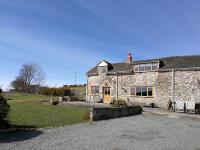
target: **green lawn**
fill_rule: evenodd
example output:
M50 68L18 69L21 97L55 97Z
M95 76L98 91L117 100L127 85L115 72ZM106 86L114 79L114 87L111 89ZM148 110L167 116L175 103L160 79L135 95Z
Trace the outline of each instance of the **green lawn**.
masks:
M9 94L5 94L5 97L9 100L13 100L22 101L26 100L24 101L36 100L40 101L44 100L48 100L52 97L51 96L47 96L38 94L28 94L14 93L7 93ZM54 99L58 97L53 97Z
M88 116L89 112L88 108L78 107L68 107L60 105L55 106L41 103L42 100L47 100L51 97L37 95L33 94L24 95L20 94L8 94L4 96L9 99L8 102L10 106L11 109L7 119L12 125L28 127L39 128L50 127L54 127L72 124L83 122L85 122L89 120Z

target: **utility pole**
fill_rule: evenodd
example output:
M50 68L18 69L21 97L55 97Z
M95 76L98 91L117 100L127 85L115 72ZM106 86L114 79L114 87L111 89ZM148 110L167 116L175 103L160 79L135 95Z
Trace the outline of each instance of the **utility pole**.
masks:
M76 78L77 72L75 72L75 86L76 84Z

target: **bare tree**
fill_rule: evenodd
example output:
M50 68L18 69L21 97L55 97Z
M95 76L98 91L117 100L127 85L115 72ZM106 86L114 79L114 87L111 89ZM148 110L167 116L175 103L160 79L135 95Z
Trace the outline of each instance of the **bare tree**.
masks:
M45 77L44 78L44 74L42 70L38 64L34 63L26 63L28 64L23 64L21 69L20 70L19 77L21 77L27 86L28 85L39 85L43 82Z
M11 83L12 88L14 88L16 92L21 92L21 93L25 92L26 87L25 89L25 87L26 85L23 79L18 76L17 76L15 80L11 82Z
M11 84L12 87L16 90L24 92L27 92L31 90L31 87L33 87L33 85L41 85L45 78L44 74L42 70L38 64L34 63L26 63L28 64L23 64L20 70L19 74L16 78Z

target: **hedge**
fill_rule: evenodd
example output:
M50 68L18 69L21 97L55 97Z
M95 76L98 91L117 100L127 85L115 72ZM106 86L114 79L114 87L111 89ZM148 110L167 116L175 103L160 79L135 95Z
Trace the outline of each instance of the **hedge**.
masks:
M6 100L3 95L0 93L0 121L4 120L6 117L10 109L10 108L7 102L7 98Z
M69 96L70 94L70 89L66 88L67 87L55 88L44 87L40 88L40 89L39 93L43 95L47 95L60 96Z

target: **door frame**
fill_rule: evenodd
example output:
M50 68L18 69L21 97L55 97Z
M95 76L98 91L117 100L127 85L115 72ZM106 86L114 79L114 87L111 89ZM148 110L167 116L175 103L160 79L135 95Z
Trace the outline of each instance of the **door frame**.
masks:
M110 91L111 87L103 87L103 91L102 89L103 93L103 103L109 104L111 101L111 89Z

